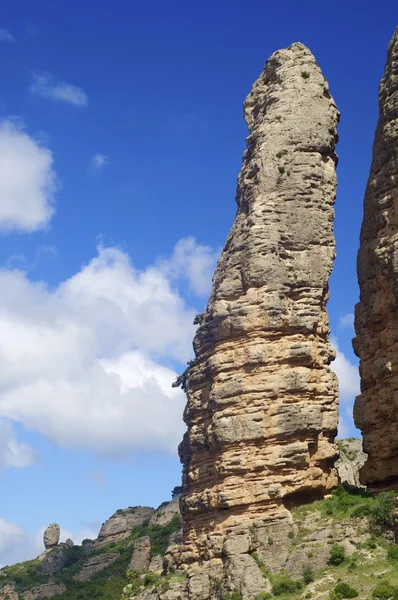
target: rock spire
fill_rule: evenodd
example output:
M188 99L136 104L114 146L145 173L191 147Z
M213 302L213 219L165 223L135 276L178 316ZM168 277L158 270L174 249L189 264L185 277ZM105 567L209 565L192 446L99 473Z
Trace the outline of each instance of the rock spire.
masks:
M379 491L398 488L398 279L398 27L389 45L385 71L379 87L379 107L380 113L373 148L373 159L364 202L364 211L357 265L360 290L360 302L356 305L355 318L356 337L353 342L355 352L360 358L361 393L356 399L354 411L355 423L363 433L364 451L369 455L361 473L361 480L370 490Z
M245 101L244 114L249 131L237 188L237 214L215 272L211 294L205 314L198 316L199 326L194 340L195 360L187 374L186 385L188 400L184 415L188 430L180 447L180 455L183 466L183 494L181 503L184 525L185 561L221 554L222 536L259 519L273 521L289 516L288 508L303 501L322 496L337 484L333 466L337 453L334 442L338 419L337 380L329 365L335 356L330 344L327 312L328 282L335 254L333 226L336 185L336 130L339 114L326 82L312 53L302 43L295 43L288 48L273 53Z

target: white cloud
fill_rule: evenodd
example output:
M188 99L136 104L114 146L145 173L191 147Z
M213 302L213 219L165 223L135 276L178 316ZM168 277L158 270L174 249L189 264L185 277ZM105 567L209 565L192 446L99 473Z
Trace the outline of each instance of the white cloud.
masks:
M339 323L339 327L342 328L353 328L354 326L354 314L352 313L348 313L340 317Z
M26 444L18 442L16 438L12 423L4 419L0 419L0 471L6 467L12 467L23 468L30 465L34 462L34 452Z
M345 437L348 435L352 435L355 429L352 412L355 398L360 393L360 380L358 367L350 362L345 355L339 348L338 342L336 338L332 337L331 342L336 351L336 358L331 367L338 377L339 385L339 397L340 401L339 422L339 437Z
M40 554L43 550L43 542L40 543L39 538L37 534L31 534L25 530L20 525L9 522L0 517L0 567L13 564L34 558Z
M50 74L44 73L32 73L33 79L30 89L30 92L44 98L48 98L82 107L86 106L88 102L88 96L82 88L63 82L56 82Z
M124 252L116 248L99 247L97 256L72 277L62 283L54 290L41 283L32 283L22 271L5 269L0 270L0 411L0 417L21 423L26 428L40 433L61 446L84 450L106 457L126 455L138 450L158 450L174 452L183 432L182 413L186 398L181 390L170 387L177 373L167 365L170 358L184 364L192 355L193 319L196 311L187 307L177 291L171 287L170 281L157 265L141 270L135 269Z
M97 173L103 169L103 168L109 164L109 159L106 155L100 154L96 154L92 157L91 162L91 169L93 173Z
M360 380L358 367L350 362L339 348L336 338L332 338L331 342L336 351L336 359L331 365L331 367L338 377L339 383L339 389L340 401L347 403L352 403L355 398L359 393L360 389Z
M10 120L0 121L0 231L17 230L31 232L43 228L49 223L54 211L54 194L56 186L56 176L52 166L53 160L51 151L39 144L25 132L21 126Z
M168 276L173 279L185 279L189 282L190 291L200 296L207 296L210 290L211 284L211 279L220 251L204 245L199 245L193 237L187 237L180 240L176 245L173 253L170 259L164 260L159 263L162 271Z
M10 43L15 42L15 39L14 38L8 30L4 29L0 29L0 43L2 42L6 42Z

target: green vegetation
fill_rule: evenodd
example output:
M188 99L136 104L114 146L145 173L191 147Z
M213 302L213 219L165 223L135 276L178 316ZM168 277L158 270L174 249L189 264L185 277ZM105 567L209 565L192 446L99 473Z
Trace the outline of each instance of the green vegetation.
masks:
M392 586L389 582L385 581L386 582L380 582L375 588L372 593L372 597L378 600L391 600L389 599L398 600L398 587Z
M302 572L302 577L305 584L307 585L315 580L315 575L314 571L311 566L312 565L305 565Z
M301 74L302 78L306 80L310 78L310 73L306 71L302 71Z
M273 576L272 581L272 591L275 596L282 596L282 595L294 593L301 590L304 587L303 580L293 579L285 573L282 572Z
M355 488L351 490L347 490L340 484L328 498L311 503L297 508L294 512L296 519L301 520L309 513L319 511L321 517L332 517L334 521L339 521L349 518L359 518L368 517L373 532L378 535L382 533L393 529L394 524L395 492L383 492L376 497L372 496L364 490Z
M186 384L188 375L191 368L197 364L197 360L196 358L187 362L187 367L182 374L178 376L174 382L173 381L172 386L173 388L180 387L185 393L186 391Z
M396 545L390 545L388 548L387 553L388 559L392 561L397 562L398 560L398 546Z
M346 599L355 598L359 595L358 591L345 582L340 582L342 583L337 584L329 596L330 600L342 600Z
M276 155L277 158L279 159L288 154L287 150L283 149L284 150L279 151Z
M329 564L335 566L341 565L345 560L346 558L346 552L344 546L339 545L334 543L331 547L330 552Z
M243 597L241 593L237 592L232 592L223 595L223 600L243 600Z
M278 169L280 174L284 174L285 172L285 167L283 166L278 166Z

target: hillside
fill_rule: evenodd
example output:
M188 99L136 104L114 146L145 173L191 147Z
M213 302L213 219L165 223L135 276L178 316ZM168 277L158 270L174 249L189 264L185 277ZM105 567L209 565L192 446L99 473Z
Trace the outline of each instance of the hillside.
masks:
M357 439L339 441L341 458L338 464L341 481L345 481L328 498L303 505L293 510L291 522L287 531L282 527L267 532L267 544L256 545L254 538L250 551L258 566L262 581L257 593L254 586L259 584L251 572L247 573L246 588L236 589L232 580L222 582L210 573L207 582L195 568L180 573L168 568L167 547L179 542L178 497L154 510L148 507L132 507L118 511L104 523L96 540L83 540L82 545L76 546L69 541L49 549L34 560L0 569L0 600L35 600L43 598L56 598L60 600L132 600L139 597L143 600L178 600L182 595L199 600L209 584L213 600L230 600L280 598L284 600L312 599L340 600L344 598L379 599L398 598L398 547L394 543L396 534L395 497L392 492L381 494L376 498L351 484L364 457Z

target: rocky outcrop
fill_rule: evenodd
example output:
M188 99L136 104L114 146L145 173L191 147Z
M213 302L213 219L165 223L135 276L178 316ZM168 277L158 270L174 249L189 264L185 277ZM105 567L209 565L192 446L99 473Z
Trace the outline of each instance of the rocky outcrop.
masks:
M180 515L179 502L180 498L178 496L171 501L172 502L165 503L159 507L152 517L150 521L150 525L164 525L171 521L175 515Z
M64 584L49 583L43 584L25 592L22 595L22 600L38 600L46 598L52 598L60 595L64 593L67 589Z
M339 114L315 58L303 44L297 43L272 55L245 102L244 111L249 133L237 190L237 214L214 275L212 291L205 314L196 317L199 325L194 341L195 359L181 379L189 397L184 416L188 430L179 449L183 466L183 494L181 502L185 542L179 558L186 563L223 556L231 577L236 575L239 563L242 573L258 568L248 552L254 539L248 528L290 518L289 508L307 499L323 496L338 483L333 464L338 452L334 443L338 422L337 380L329 365L335 356L330 344L327 312L328 282L335 253L333 226L336 185L336 130Z
M47 575L51 575L60 572L64 566L66 559L66 553L69 547L65 544L50 549L46 552L39 558L40 562L39 570L43 574Z
M91 557L84 563L81 569L74 577L75 580L81 582L90 580L98 573L109 567L111 565L119 558L119 553L103 553Z
M154 515L155 511L153 508L149 507L137 506L139 507L131 507L127 509L120 509L105 522L101 527L96 545L98 548L111 542L117 542L129 536L133 530L147 521Z
M398 143L398 28L389 46L386 66L379 90L379 104L380 114L373 147L373 159L364 202L364 211L357 265L360 290L360 300L355 311L355 323L356 337L353 342L354 350L360 359L361 393L356 399L354 411L355 424L362 431L364 450L369 457L361 470L361 480L370 490L379 491L398 488L398 363L396 359L398 352Z
M362 440L355 438L349 438L337 441L340 454L339 458L335 464L338 474L339 480L344 486L349 487L349 486L359 488L364 487L360 481L360 470L366 460L366 455L363 451L362 446Z
M147 571L149 567L151 560L151 544L149 536L145 536L137 539L134 543L134 547L131 559L127 570L134 570Z
M45 530L43 536L43 540L45 548L48 549L52 548L58 545L60 537L60 528L58 524L54 523L48 526Z

